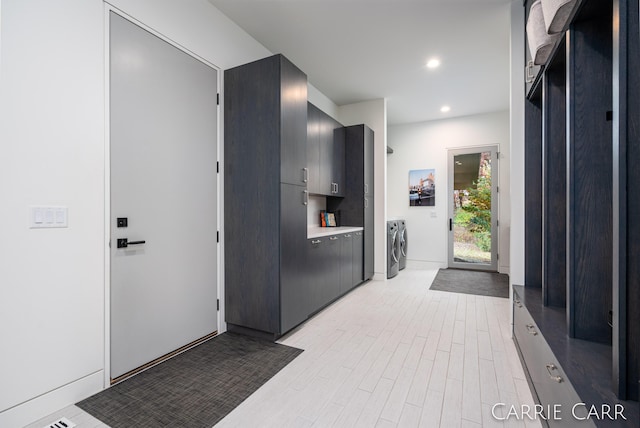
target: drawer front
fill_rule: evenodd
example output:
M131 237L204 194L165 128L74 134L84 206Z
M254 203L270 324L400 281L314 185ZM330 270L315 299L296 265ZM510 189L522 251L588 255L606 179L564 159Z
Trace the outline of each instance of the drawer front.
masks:
M582 427L595 426L592 421L586 420L578 421L572 414L573 406L581 401L559 363L524 305L519 304L516 295L514 301L514 334L516 338L536 393L544 409L545 416L549 417L549 426L570 427L577 426ZM580 418L586 417L587 412L584 406L578 406L574 412ZM555 415L550 413L557 409Z

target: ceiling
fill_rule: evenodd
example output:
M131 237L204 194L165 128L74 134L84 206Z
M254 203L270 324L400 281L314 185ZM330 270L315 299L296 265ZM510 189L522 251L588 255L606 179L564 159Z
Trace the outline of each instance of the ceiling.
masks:
M208 0L215 6L273 53L282 53L307 74L310 83L338 105L382 98L387 98L388 124L409 123L504 110L509 108L509 66L510 0ZM428 59L436 56L442 61L439 68L431 70L425 66ZM452 109L447 113L441 113L440 108L446 104Z

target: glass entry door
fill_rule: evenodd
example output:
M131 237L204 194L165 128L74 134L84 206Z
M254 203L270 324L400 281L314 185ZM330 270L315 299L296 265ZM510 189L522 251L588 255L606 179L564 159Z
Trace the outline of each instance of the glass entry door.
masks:
M497 230L497 215L498 211L497 198L498 166L497 147L477 147L479 148L450 150L448 166L449 184L448 202L449 206L449 250L448 263L449 267L493 271L497 271Z

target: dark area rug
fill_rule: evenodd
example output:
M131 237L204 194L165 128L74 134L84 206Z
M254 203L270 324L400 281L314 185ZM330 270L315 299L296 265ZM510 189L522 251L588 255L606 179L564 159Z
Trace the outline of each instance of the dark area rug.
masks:
M152 368L78 403L79 407L113 428L131 428L171 426L185 428L210 428L219 421L302 352L302 350L258 339L230 333L224 333Z
M431 290L445 291L459 293L498 297L509 298L509 275L490 272L473 271L456 269L440 269L430 287Z

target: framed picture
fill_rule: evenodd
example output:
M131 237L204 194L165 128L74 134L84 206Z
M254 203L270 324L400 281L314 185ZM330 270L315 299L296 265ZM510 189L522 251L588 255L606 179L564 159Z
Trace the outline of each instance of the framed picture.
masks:
M409 170L409 206L424 206L431 207L435 206L435 169L424 169L420 170Z

